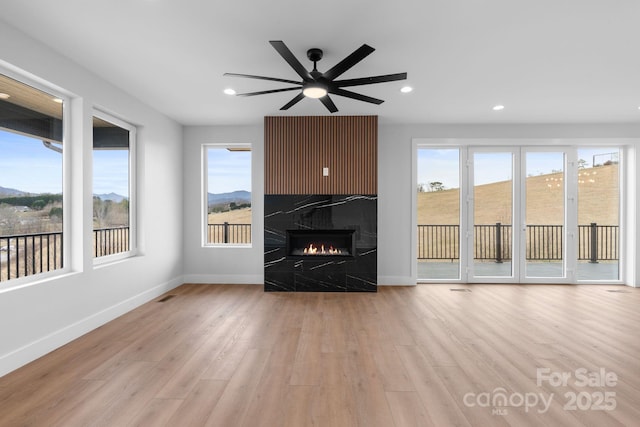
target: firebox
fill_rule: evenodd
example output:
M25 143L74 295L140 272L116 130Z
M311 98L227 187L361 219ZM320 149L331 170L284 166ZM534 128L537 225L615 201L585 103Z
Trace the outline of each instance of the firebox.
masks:
M351 229L342 229L326 230L315 229L311 230L286 230L286 254L288 258L305 259L310 259L316 257L349 257L353 258L355 255L355 230Z

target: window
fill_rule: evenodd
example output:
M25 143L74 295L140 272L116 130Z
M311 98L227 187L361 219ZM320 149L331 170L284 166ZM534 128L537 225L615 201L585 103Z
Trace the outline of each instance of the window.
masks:
M458 148L422 148L418 148L417 190L417 231L418 279L460 279L460 187L459 183L460 169L460 153Z
M619 167L620 149L616 147L590 147L578 149L578 178L578 253L577 280L601 280L610 281L619 279L620 245L620 172Z
M437 146L416 144L415 165L417 192L415 201L417 234L416 243L416 276L419 281L455 280L484 283L552 283L617 282L623 280L621 252L625 235L620 213L624 195L621 191L620 168L623 147L590 141L590 146L539 144L521 145L497 144L493 146L482 144L457 147Z
M64 265L63 215L64 211L63 192L64 187L63 174L63 122L64 100L60 96L47 92L0 74L0 232L0 283L62 269Z
M134 247L132 225L133 221L132 178L131 168L135 129L131 126L103 113L95 112L93 119L93 256L96 258L131 252Z
M206 145L203 150L204 178L204 241L205 245L228 246L251 245L251 234L252 215L251 202L251 147L247 145Z

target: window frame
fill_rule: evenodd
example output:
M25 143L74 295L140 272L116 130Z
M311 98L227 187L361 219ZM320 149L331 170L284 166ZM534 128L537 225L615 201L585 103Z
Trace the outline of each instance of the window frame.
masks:
M71 214L72 208L71 181L72 131L71 127L72 105L72 97L69 93L49 82L0 60L0 74L12 79L24 85L45 93L55 98L62 100L62 177L62 203L63 209L62 232L62 268L7 280L0 283L0 294L4 292L33 285L62 276L67 275L73 271L73 265L71 241L70 237L72 224ZM19 132L14 132L23 136L32 137L31 135Z
M618 244L619 255L618 280L577 280L575 267L577 260L577 242L573 243L570 249L571 261L567 258L566 262L572 262L571 267L567 271L571 276L567 283L576 284L617 284L624 285L634 281L633 274L628 270L628 266L635 254L635 247L630 249L627 234L634 229L634 224L628 222L629 214L628 210L634 199L635 182L628 182L630 165L629 148L638 143L636 138L611 138L450 138L412 138L412 172L411 245L411 277L417 284L428 283L472 283L468 270L462 265L461 279L418 279L417 264L417 239L415 231L417 227L417 172L418 150L422 148L459 148L465 155L461 157L461 168L468 174L469 160L466 154L471 148L498 147L511 147L520 150L527 148L541 149L563 147L575 153L581 148L598 147L596 148L615 147L619 152L619 216L620 236ZM575 178L576 187L569 189L573 192L565 194L565 201L577 202L577 172L571 178ZM565 160L577 171L577 157ZM511 284L524 283L544 283L540 281L515 281L505 282ZM570 218L576 225L574 230L567 230L575 235L577 231L577 207L576 218ZM463 201L467 200L468 192L461 188L461 196ZM570 221L568 225L574 225Z
M129 250L113 254L95 257L93 255L93 244L88 255L92 259L94 267L98 267L102 265L107 264L133 257L138 256L137 221L137 194L136 173L137 167L136 151L137 129L134 125L98 108L93 107L91 119L95 117L108 122L126 130L129 132L129 145L128 180L129 202ZM93 178L93 136L91 145L92 155L92 167L91 196L93 200ZM93 236L93 221L91 226Z
M255 221L253 206L254 206L253 173L254 150L251 143L202 143L201 156L201 217L200 223L201 247L206 248L232 248L249 249L253 247L255 227L253 225ZM251 194L251 204L252 208L251 215L251 243L208 243L207 239L208 237L208 153L209 149L230 149L228 148L243 149L248 149L251 153L251 157L249 169L250 175L250 182L252 183Z

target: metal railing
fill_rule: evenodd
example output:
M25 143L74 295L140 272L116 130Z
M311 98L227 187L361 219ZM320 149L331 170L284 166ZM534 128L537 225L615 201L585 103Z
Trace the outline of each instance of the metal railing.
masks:
M578 259L595 263L599 261L615 261L619 259L619 227L612 225L599 225L595 223L578 226ZM418 259L431 260L459 260L460 236L459 225L418 225ZM481 260L492 260L498 263L511 258L512 225L497 223L493 225L474 225L474 259ZM561 260L564 252L563 225L527 225L526 232L526 260L552 261Z
M64 263L63 254L63 236L62 232L50 232L48 233L39 233L16 235L0 236L0 282L54 270L62 268Z
M494 225L474 225L474 259L483 260L494 260L499 263L505 260L511 260L511 245L508 243L511 241L512 225L504 225L499 222Z
M208 224L207 229L207 243L220 244L230 243L231 244L251 244L251 224L229 224L227 221L222 224Z
M619 227L610 225L598 225L592 222L590 225L578 225L578 238L581 243L578 249L578 260L588 260L592 263L596 263L600 260L619 260Z
M47 233L37 233L14 235L0 236L0 282L59 269L64 267L63 250L63 232L49 232ZM129 226L93 229L93 256L97 257L124 252L130 250Z
M445 260L451 260L458 259L459 255L459 225L418 225L418 259Z
M120 253L129 251L130 247L130 241L129 226L123 226L121 227L117 227L94 229L93 232L93 256L98 257Z

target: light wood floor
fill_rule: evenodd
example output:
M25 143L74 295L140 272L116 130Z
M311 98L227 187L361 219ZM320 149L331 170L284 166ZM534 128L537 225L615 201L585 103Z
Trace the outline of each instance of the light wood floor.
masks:
M261 286L217 285L184 285L169 293L175 296L164 302L151 302L0 379L0 426L309 426L539 426L638 426L640 422L640 289L608 286L486 285L423 285L415 287L382 287L377 294L264 293ZM603 369L618 376L614 385L581 386L575 370L583 368L592 373ZM546 368L548 374L571 374L566 385L536 384L537 370ZM614 410L592 410L590 404L616 405ZM552 401L547 411L541 400L534 406L533 395ZM567 409L572 393L578 396L576 410ZM491 401L502 394L508 399L506 406ZM465 287L472 292L451 291Z

